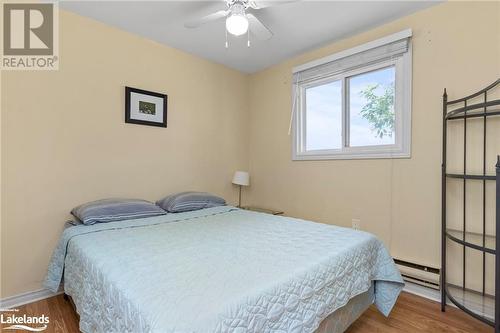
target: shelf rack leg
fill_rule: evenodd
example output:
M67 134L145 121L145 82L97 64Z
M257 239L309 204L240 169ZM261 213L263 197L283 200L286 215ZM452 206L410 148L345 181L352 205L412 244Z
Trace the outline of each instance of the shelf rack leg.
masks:
M482 211L482 246L486 248L486 179L482 179ZM485 106L483 110L484 115L483 118L483 177L487 176L486 175L486 156L487 148L486 150L487 142L487 117L486 115L487 111L487 107ZM482 296L484 297L486 293L486 252L482 251ZM484 92L484 104L486 105L487 101L487 92Z
M500 333L500 250L500 237L498 237L500 229L500 156L497 156L496 173L496 236L497 234L496 241L495 266L495 333Z
M446 117L447 111L447 94L446 89L444 89L443 98L443 133L442 144L443 148L442 167L442 218L441 241L441 266L440 277L441 299L441 311L444 312L446 304L446 290L445 286L446 282L446 163L447 131Z
M463 173L464 177L463 182L463 233L462 238L465 243L466 240L466 233L467 229L466 225L467 217L466 211L467 212L467 180L466 176L467 172L467 109L467 98L464 102L464 111L463 134L464 138L463 139L463 148L464 153L463 164ZM462 286L465 291L466 288L466 278L467 274L466 273L467 262L466 257L467 247L464 243L463 247L463 251L462 255L463 259L462 278Z

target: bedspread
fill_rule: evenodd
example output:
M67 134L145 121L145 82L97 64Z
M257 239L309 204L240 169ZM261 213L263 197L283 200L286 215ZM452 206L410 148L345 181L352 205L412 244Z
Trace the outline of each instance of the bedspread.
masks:
M76 226L65 229L51 259L45 285L55 292L64 278L64 289L73 299L80 317L80 328L84 333L105 332L314 332L323 319L357 295L366 291L375 283L375 304L384 315L389 314L403 286L403 281L392 259L380 240L368 233L330 225L254 212L226 206L155 217L87 226Z

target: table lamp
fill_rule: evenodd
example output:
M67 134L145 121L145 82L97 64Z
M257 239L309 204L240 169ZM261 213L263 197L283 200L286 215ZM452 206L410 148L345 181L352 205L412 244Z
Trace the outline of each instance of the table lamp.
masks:
M242 186L249 186L249 173L244 171L236 171L233 177L232 183L239 186L239 196L238 207L241 207L241 192Z

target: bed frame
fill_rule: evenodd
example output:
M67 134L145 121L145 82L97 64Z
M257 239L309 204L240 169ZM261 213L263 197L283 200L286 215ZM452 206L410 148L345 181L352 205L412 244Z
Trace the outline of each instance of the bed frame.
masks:
M487 174L487 149L487 124L491 117L500 116L500 99L488 100L488 94L500 85L500 78L487 87L471 95L448 102L446 88L443 95L443 122L442 201L442 249L441 290L441 309L444 313L447 300L448 299L459 308L470 315L494 327L496 333L500 333L500 256L496 254L500 246L499 234L500 230L500 156L497 156L496 175ZM482 144L483 166L481 174L467 174L467 124L470 119L483 122L483 140ZM450 121L461 121L463 125L463 173L448 173L446 166L447 162L447 129ZM452 230L447 227L447 179L461 180L463 184L463 215L462 230ZM474 233L467 230L466 216L467 200L467 183L472 182L482 181L482 224L482 233ZM449 282L446 275L447 263L446 253L447 247L451 242L462 247L462 285L457 285ZM466 256L466 250L479 251L482 255L482 290L473 290L467 287L466 282L467 263ZM486 235L486 183L490 181L496 181L496 230L495 235ZM495 295L490 295L485 292L486 276L486 254L495 256ZM487 315L485 309L473 309L469 300L473 297L483 304L491 303L494 309L493 315ZM459 264L455 262L449 262L450 265Z

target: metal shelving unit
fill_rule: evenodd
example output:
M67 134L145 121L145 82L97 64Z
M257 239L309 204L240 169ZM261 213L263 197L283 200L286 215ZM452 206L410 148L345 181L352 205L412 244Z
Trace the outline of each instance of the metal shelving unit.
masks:
M443 151L442 176L442 244L441 295L441 309L445 312L447 298L459 308L474 317L494 327L496 333L500 333L500 297L495 296L500 294L500 255L496 255L500 245L499 235L500 229L500 156L497 156L496 175L487 174L487 127L488 121L491 117L500 116L500 99L488 100L488 93L500 85L500 78L491 85L469 96L448 102L446 88L443 95ZM467 174L467 123L470 118L482 118L483 124L483 145L482 149L483 161L481 174ZM447 173L447 129L450 121L463 121L463 173ZM461 231L447 227L447 179L455 179L463 183L463 218ZM470 181L480 181L482 185L482 232L472 232L467 230L467 186ZM462 247L462 285L452 284L447 279L447 247L448 241ZM469 250L479 251L482 256L482 290L474 290L467 287L466 282L467 263L466 256ZM496 181L496 218L495 222L496 228L494 235L487 234L486 227L486 186L489 181ZM486 258L487 254L495 257L495 295L486 293ZM477 102L481 97L483 102ZM480 307L473 306L481 303ZM472 99L477 103L472 104Z

